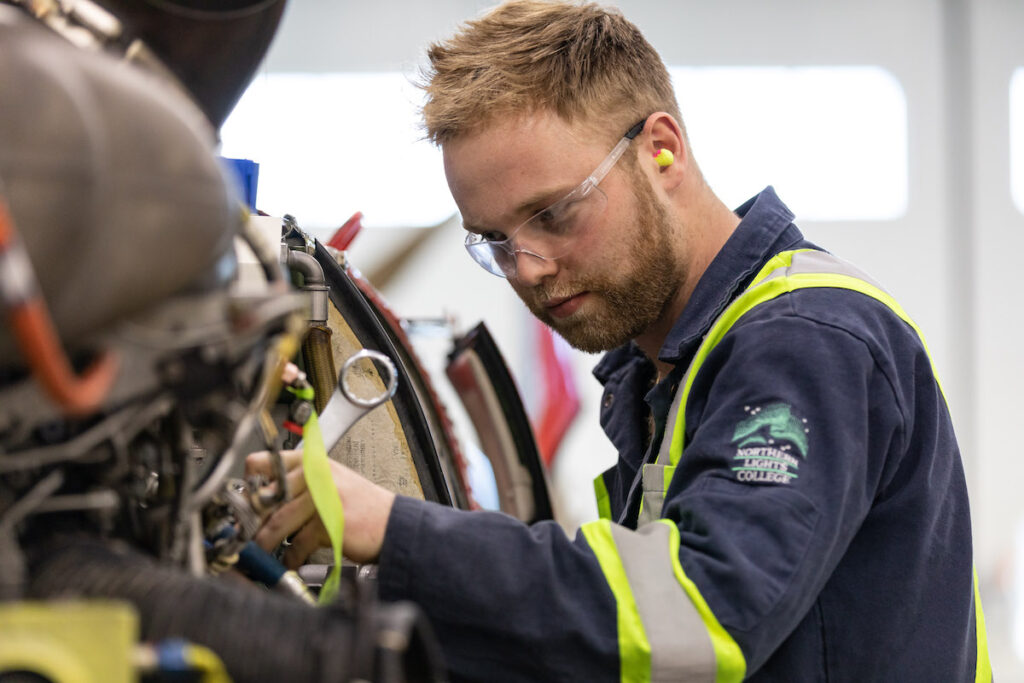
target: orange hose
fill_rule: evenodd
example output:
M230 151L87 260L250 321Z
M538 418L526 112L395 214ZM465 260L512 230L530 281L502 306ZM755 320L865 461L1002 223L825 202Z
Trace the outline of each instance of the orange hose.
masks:
M0 196L0 251L12 247L15 241L15 233L13 221L8 211L6 201Z
M46 392L66 413L73 415L87 415L99 408L109 391L116 376L118 364L114 354L105 351L80 377L76 376L62 348L43 299L37 292L29 300L20 302L4 302L13 331L23 357ZM23 250L5 202L0 197L0 254L8 250ZM29 263L26 255L24 262Z

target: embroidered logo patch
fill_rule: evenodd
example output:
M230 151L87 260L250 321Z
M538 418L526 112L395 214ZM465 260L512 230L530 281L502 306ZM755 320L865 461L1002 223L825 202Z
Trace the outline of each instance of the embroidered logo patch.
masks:
M737 424L731 441L737 448L732 469L738 481L749 482L789 484L798 477L800 459L806 460L808 453L808 440L809 428L806 420L794 416L790 405L781 402L760 406L744 406L747 417Z

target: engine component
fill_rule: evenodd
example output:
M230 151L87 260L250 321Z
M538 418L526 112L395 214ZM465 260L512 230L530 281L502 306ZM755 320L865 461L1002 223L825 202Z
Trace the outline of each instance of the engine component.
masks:
M63 603L58 611L43 602L0 603L0 679L6 680L9 674L15 681L103 681L111 683L130 683L135 680L134 657L138 634L138 616L129 604L117 601L77 601Z
M47 307L74 376L104 352L120 361L108 390L70 413L42 390L46 364L30 362L40 335L17 341L11 325L0 326L0 606L0 644L17 641L22 651L42 652L54 638L95 644L78 650L51 648L55 660L0 657L0 676L46 676L63 683L77 675L47 667L60 656L95 680L124 680L132 617L144 639L186 638L193 644L167 642L141 652L146 676L163 674L170 658L197 672L232 676L236 681L319 680L439 680L441 667L427 626L413 606L378 606L373 593L356 585L350 600L316 609L294 598L269 593L233 572L265 512L282 503L287 492L232 479L250 446L273 448L274 425L266 418L306 325L298 315L304 297L287 289L275 254L257 243L233 184L212 153L215 133L196 106L160 79L112 56L115 45L98 41L105 50L81 50L5 4L0 15L0 194L22 247L5 238L0 282L28 282L11 275L19 261L37 274L39 307ZM67 37L93 35L119 43L117 29L86 0L26 0ZM280 2L149 0L131 5L200 16L280 7ZM235 237L248 240L264 277L257 287L236 288ZM89 639L89 618L113 620L125 627L100 645ZM6 283L2 298L10 309L25 299L10 296ZM85 611L63 610L67 599L83 602ZM85 656L103 652L115 670ZM8 632L8 615L21 626ZM111 599L121 606L101 611ZM278 479L286 479L278 456Z
M371 410L391 399L394 395L398 385L398 377L395 365L387 356L377 351L363 349L350 357L344 364L338 377L337 388L332 395L319 419L324 446L329 450L335 446L356 421ZM352 386L351 376L357 373L357 364L365 359L374 360L378 371L382 368L385 386L381 393L371 396L360 396L359 391Z
M323 325L328 320L328 288L325 282L323 269L314 257L299 249L290 249L287 245L281 244L282 262L290 268L303 276L302 290L309 293L310 301L310 309L307 316L312 324Z
M212 125L219 129L243 93L267 51L283 13L286 0L12 0L24 7L44 24L79 48L108 51L143 69L154 72L179 87L199 105Z
M531 523L553 517L544 471L531 427L511 376L497 347L485 325L481 323L456 342L455 348L450 355L447 373L472 421L485 454L491 462L498 488L500 506L503 511L523 521Z
M338 262L324 246L317 241L314 254L323 267L330 290L331 301L363 348L376 349L394 360L399 375L399 385L392 403L407 440L425 499L465 509L474 507L466 482L465 466L443 409L429 385L429 378L416 361L411 344L405 337L398 319L389 313L378 295L355 271Z
M154 78L105 54L79 51L9 7L0 5L0 82L4 83L4 114L0 119L0 177L12 219L35 266L39 287L62 340L74 340L70 353L97 347L99 333L117 320L142 311L187 288L197 291L214 288L232 275L231 239L245 220L230 179L211 152L215 137L198 109ZM0 328L0 365L9 367L21 359L8 328Z
M302 348L303 358L309 380L315 392L315 408L319 414L323 414L325 406L337 387L337 373L331 348L332 330L325 324L323 325L311 325L307 331Z
M351 606L317 608L248 586L228 581L209 581L157 563L127 548L86 538L63 538L56 547L41 548L32 557L30 595L36 599L97 598L123 600L137 607L142 640L155 641L184 635L218 654L230 675L237 681L272 682L289 680L331 683L350 680L385 681L442 681L439 655L426 621L406 604L380 605L368 594L359 595Z

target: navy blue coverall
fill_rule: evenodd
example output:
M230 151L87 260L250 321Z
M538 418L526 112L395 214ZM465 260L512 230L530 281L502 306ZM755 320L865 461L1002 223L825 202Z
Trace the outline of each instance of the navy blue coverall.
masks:
M946 402L919 332L885 294L848 273L816 275L819 263L833 258L806 241L770 187L739 208L740 225L707 269L658 355L676 369L656 385L654 365L632 343L606 354L594 373L605 386L600 423L619 452L618 464L596 482L602 513L611 519L586 524L572 540L553 522L527 526L499 512L464 512L399 496L392 511L380 560L380 593L384 599L412 599L424 607L436 629L455 678L480 680L613 680L901 682L988 681L991 675L972 563L971 529L964 472ZM772 291L734 315L753 292Z

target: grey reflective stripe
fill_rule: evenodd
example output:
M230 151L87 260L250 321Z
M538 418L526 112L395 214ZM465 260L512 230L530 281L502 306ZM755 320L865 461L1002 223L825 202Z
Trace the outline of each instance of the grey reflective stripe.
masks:
M706 625L674 573L670 539L671 530L664 523L646 524L635 532L612 523L611 532L650 646L652 681L715 681L716 673L715 653Z
M668 415L656 458L653 465L644 465L641 477L641 492L642 500L637 524L643 524L660 518L662 511L667 484L664 480L664 467L671 465L670 451L671 439L679 412L684 387L690 374L694 369L691 365L683 379L678 383Z
M660 519L666 491L664 476L665 466L656 463L642 466L641 482L642 486L642 504L638 519L637 526Z
M754 286L773 279L790 275L811 273L844 275L864 281L880 290L885 291L878 283L863 271L851 264L829 253L820 251L801 251L792 255L792 264L788 267L779 267L774 270Z
M659 447L659 451L655 463L662 466L666 466L671 464L670 454L671 440L671 436L674 432L675 424L681 408L681 404L684 392L683 389L687 384L691 373L695 371L692 362L684 376L678 384L666 422L665 429Z

